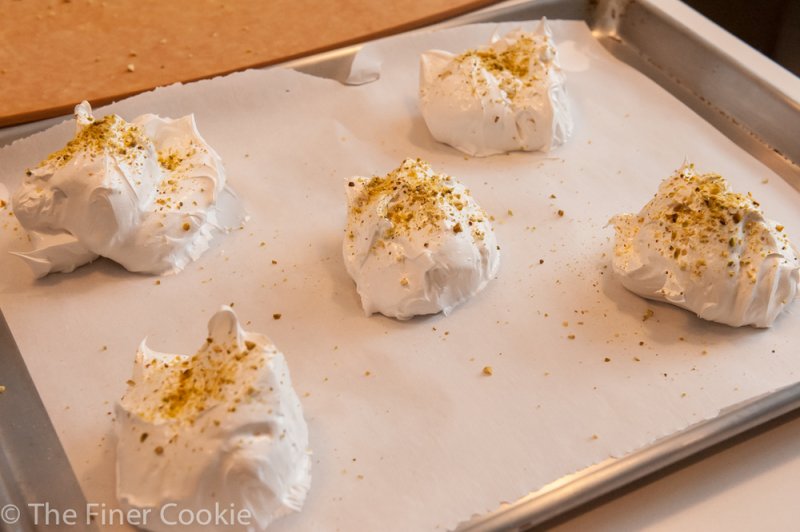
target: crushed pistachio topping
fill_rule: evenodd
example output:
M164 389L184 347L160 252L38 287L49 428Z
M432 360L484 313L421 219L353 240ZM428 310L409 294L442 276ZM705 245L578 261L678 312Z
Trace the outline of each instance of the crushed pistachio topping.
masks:
M40 163L39 167L50 165L58 169L64 166L81 154L92 159L105 156L113 157L118 161L133 166L144 167L144 161L153 145L153 141L149 138L141 127L127 122L118 116L111 114L99 120L89 117L89 123L83 126L64 148L53 153ZM186 190L191 187L190 192L203 193L204 189L195 190L193 186L192 172L200 163L193 162L197 153L207 153L206 148L190 140L188 146L174 147L157 152L157 160L162 171L158 185L155 210L159 212L183 209L184 203L175 198L184 197ZM34 174L29 169L25 174L30 177ZM140 186L143 182L136 180L135 185ZM196 199L192 205L198 205Z
M375 176L364 182L360 194L350 206L351 215L361 215L370 205L378 205L377 213L391 223L382 237L389 240L397 236L408 236L413 232L428 231L430 234L444 225L456 234L466 230L460 221L450 226L446 223L450 215L462 211L470 199L466 192L459 192L456 187L457 183L452 177L434 172L429 164L419 159L406 159L401 166L384 177ZM469 216L469 226L482 222L486 219L485 213Z
M539 80L546 76L551 66L555 54L555 50L548 37L521 32L516 39L507 44L503 41L489 46L467 51L454 58L453 65L457 67L464 65L472 65L482 67L497 80L500 87L512 101L523 88L530 88ZM444 80L454 73L454 69L447 69L438 76ZM479 85L487 85L486 79L473 77L473 81Z
M753 283L757 281L758 268L763 259L772 253L784 255L791 245L786 236L776 227L774 233L770 222L765 219L758 203L749 192L745 195L731 191L726 181L722 176L712 173L697 175L693 165L686 165L662 184L654 200L644 208L645 215L638 217L638 224L648 223L655 226L653 247L663 256L675 260L681 270L690 272L697 277L702 277L708 268L711 261L717 262L718 255L729 276L744 275ZM665 197L667 201L658 200Z
M206 153L204 148L191 141L188 146L181 149L171 148L157 152L158 162L164 173L158 187L158 197L155 201L158 206L157 211L174 210L180 211L184 207L184 203L174 198L184 196L185 188L192 185L191 172L199 165L190 163L199 152ZM197 206L196 200L192 203ZM199 192L205 192L201 188ZM198 191L192 189L193 193Z
M164 151L158 153L158 161L162 168L169 171L174 171L180 167L184 160L190 157L194 154L195 150L191 149L188 153L183 154L176 150L172 149Z
M82 127L75 137L67 143L65 147L51 154L39 165L52 164L58 167L62 167L72 160L78 153L85 153L92 157L109 154L122 158L126 162L132 165L151 141L140 127L126 122L114 114L105 116L102 120L94 120Z
M154 392L160 395L156 406L136 413L147 421L162 419L178 420L192 424L202 413L222 404L228 405L228 411L235 411L238 404L251 402L259 393L254 384L257 372L265 363L263 352L255 349L256 343L246 342L244 348L232 343L220 343L209 337L203 347L192 357L177 356L167 361L152 359L145 364L145 369L167 372L166 377Z

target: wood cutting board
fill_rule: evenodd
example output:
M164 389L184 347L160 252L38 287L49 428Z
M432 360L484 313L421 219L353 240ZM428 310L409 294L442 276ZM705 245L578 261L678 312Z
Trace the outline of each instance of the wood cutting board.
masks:
M84 99L99 105L159 86L211 77L249 68L268 65L430 24L492 4L498 0L336 0L327 2L304 0L0 0L0 127L71 113L74 105Z

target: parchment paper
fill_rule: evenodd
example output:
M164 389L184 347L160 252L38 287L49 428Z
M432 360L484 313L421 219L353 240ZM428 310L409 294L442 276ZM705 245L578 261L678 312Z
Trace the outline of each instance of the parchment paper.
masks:
M123 394L138 342L147 335L152 348L169 352L192 352L204 341L207 318L223 303L232 304L248 328L268 334L285 353L309 423L314 454L312 488L304 510L275 524L273 530L441 530L603 459L624 454L717 413L722 408L797 380L799 325L796 304L769 331L709 324L682 310L643 300L623 289L610 273L613 230L605 224L614 213L638 210L686 156L702 171L722 172L738 191L752 191L769 216L782 222L796 242L800 232L797 192L648 79L608 55L581 22L553 22L576 123L574 138L554 152L471 158L431 139L416 105L418 55L429 47L458 51L486 42L492 32L529 24L488 24L391 38L374 44L368 54L382 63L379 81L354 87L285 70L252 71L147 93L105 108L129 119L146 111L174 117L195 112L199 130L224 159L230 181L252 217L245 227L219 239L211 251L179 275L161 278L131 274L107 260L36 282L21 261L5 251L25 248L25 237L6 209L0 212L0 303L89 501L114 505L114 456L111 405ZM386 174L408 156L421 157L466 183L479 203L494 217L502 255L500 274L486 290L451 314L400 322L378 316L365 317L340 255L345 215L343 180L352 175ZM15 190L24 171L70 138L74 124L66 123L0 150L1 194ZM480 373L488 364L494 375Z

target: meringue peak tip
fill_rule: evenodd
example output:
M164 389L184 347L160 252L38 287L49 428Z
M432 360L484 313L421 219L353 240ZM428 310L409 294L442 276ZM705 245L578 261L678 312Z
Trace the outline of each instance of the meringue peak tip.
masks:
M546 16L543 16L539 21L536 27L535 32L543 34L551 35L552 31L548 20Z
M82 100L81 102L74 107L74 111L77 115L80 112L88 112L90 115L92 111L92 107L89 101L85 100Z
M211 322L209 322L209 328L211 327L211 323L217 320L228 322L232 322L239 323L239 318L236 314L236 311L229 305L220 305L219 310L217 310L211 318Z
M227 305L222 305L220 309L211 318L208 323L208 338L213 342L219 342L225 339L231 340L237 345L243 345L248 334L242 327L239 319L233 308Z
M89 102L84 100L75 106L74 110L74 114L77 121L80 126L84 126L90 123L94 122L93 110Z
M231 306L226 304L222 304L217 312L217 314L224 312L228 313L233 315L233 317L237 317L235 312Z

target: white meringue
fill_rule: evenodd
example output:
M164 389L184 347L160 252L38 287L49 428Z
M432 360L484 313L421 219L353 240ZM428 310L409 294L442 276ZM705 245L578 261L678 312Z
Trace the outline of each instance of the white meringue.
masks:
M716 174L696 174L693 164L684 164L673 176L663 181L656 195L637 215L623 214L611 218L617 232L613 268L627 289L646 298L668 302L696 313L700 318L734 326L753 325L757 327L769 327L781 311L795 298L800 277L800 262L797 251L783 232L783 226L765 218L753 196L731 192L724 178Z
M311 481L308 430L299 400L292 386L285 358L266 336L243 331L232 309L224 306L209 322L209 337L197 353L191 356L152 352L143 341L136 356L132 380L125 395L116 407L117 461L117 497L124 508L151 509L145 528L152 530L170 530L176 514L183 509L191 515L221 507L234 509L238 516L244 511L248 519L202 529L215 530L263 530L276 518L302 508Z
M561 71L551 33L543 19L533 34L516 30L501 38L495 34L490 45L458 55L436 49L421 55L419 96L421 113L433 137L470 155L483 156L519 150L529 151L548 150L565 142L572 135L573 125Z
M348 272L354 280L366 314L378 313L404 320L414 316L442 312L447 314L456 306L483 289L499 268L499 249L488 217L461 183L448 176L435 173L429 164L417 159L406 159L399 168L384 177L355 177L347 182L348 220L343 247L344 260Z
M57 271L67 272L99 256L110 258L131 271L158 274L178 272L208 249L214 230L219 228L217 199L225 186L225 174L220 158L198 133L192 115L174 120L146 114L128 123L116 115L109 115L100 120L93 119L89 103L83 102L75 108L77 127L76 136L63 149L52 154L37 167L29 171L13 200L13 209L22 226L29 231L58 236L58 244L16 254L27 260L38 277Z

